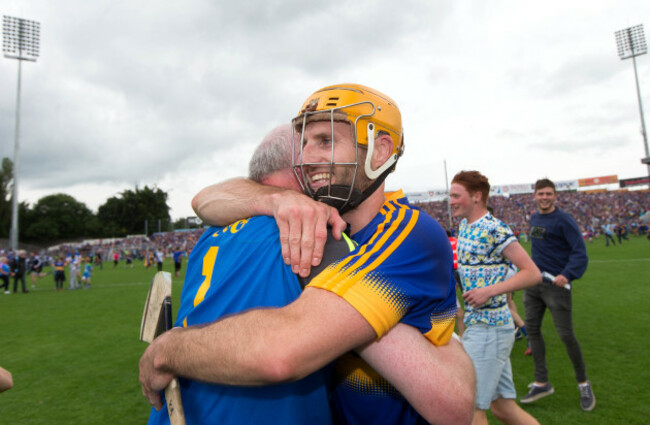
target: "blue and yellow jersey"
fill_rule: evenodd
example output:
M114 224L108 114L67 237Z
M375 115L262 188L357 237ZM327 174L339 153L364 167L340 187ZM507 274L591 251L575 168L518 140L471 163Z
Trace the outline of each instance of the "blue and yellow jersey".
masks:
M55 271L60 272L64 272L65 270L65 265L66 265L65 261L59 260L58 260L54 263L54 267Z
M299 297L302 290L297 278L283 262L277 227L272 217L254 217L249 219L241 220L223 228L211 227L202 235L190 255L175 326L189 326L211 322L224 316L257 307L278 307L285 306ZM263 387L239 387L209 384L180 378L181 392L187 423L250 424L284 425L289 424L332 424L332 419L327 397L325 372L319 371L299 381ZM149 424L169 424L167 409L163 408L159 413L152 409Z
M456 304L455 283L453 275L453 256L446 233L438 223L425 213L409 205L403 193L399 191L388 195L379 214L364 228L351 237L359 246L346 257L336 261L314 278L308 286L318 287L338 294L359 311L374 329L379 338L400 321L418 329L435 345L445 345L451 337L455 322ZM395 389L355 354L349 353L336 362L332 399L338 423L347 424L416 424L425 422Z

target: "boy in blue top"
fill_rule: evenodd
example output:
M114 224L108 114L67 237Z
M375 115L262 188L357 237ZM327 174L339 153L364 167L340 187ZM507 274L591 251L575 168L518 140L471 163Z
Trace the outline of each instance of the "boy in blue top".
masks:
M547 178L536 181L534 196L538 211L532 215L530 222L530 233L532 245L532 259L542 272L546 272L553 276L552 281L544 282L536 287L524 290L525 323L535 365L535 382L531 384L529 393L521 399L521 403L530 403L553 393L554 389L548 381L548 374L545 358L545 346L541 331L542 320L547 307L551 313L555 326L572 362L580 392L581 409L591 411L595 406L595 397L585 371L585 366L580 346L574 334L572 320L572 291L569 283L581 277L587 269L588 259L582 233L572 216L555 206L557 198L554 183Z
M91 286L91 279L92 271L93 267L90 261L92 260L88 259L84 266L83 274L82 275L81 280L83 284L83 288L88 290Z

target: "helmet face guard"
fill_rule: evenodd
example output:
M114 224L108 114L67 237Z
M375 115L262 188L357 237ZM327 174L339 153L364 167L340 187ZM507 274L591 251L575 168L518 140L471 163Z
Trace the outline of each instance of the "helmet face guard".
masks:
M400 113L393 101L380 93L359 85L346 84L327 87L316 92L303 106L300 113L292 122L293 131L300 134L300 138L294 137L293 141L300 140L300 146L292 149L292 161L293 169L305 193L317 200L322 201L337 208L341 214L356 207L375 191L394 168L397 160L403 151L403 141ZM316 121L326 121L330 123L331 141L330 161L323 163L309 163L304 161L303 151L305 130L308 124ZM334 126L337 121L349 124L352 138L355 148L355 157L353 162L334 162ZM371 164L375 138L381 133L390 135L393 140L393 151L390 158L377 169L372 169ZM329 166L329 180L328 184L315 190L308 182L306 168ZM376 181L363 191L355 187L359 170L359 144L367 148L366 159L363 168L366 178ZM348 184L331 184L335 167L348 167L352 169L352 181Z
M293 130L298 132L301 137L293 137L294 143L299 141L299 146L294 146L292 161L293 168L305 193L315 199L324 202L341 210L345 209L351 200L361 195L361 191L355 187L359 165L359 145L356 139L356 126L359 118L372 116L375 108L371 102L362 102L358 104L333 108L327 111L318 111L306 112L293 120ZM307 124L315 121L326 121L330 122L331 142L330 160L326 162L304 162L303 149L305 143L304 135ZM336 162L334 158L335 150L335 135L334 126L336 122L349 123L343 110L349 107L360 106L365 103L364 107L372 113L357 117L351 132L355 149L355 156L353 162ZM329 181L327 185L316 189L312 188L307 178L307 167L329 167ZM348 184L333 184L332 179L336 167L349 168L352 174L352 181Z

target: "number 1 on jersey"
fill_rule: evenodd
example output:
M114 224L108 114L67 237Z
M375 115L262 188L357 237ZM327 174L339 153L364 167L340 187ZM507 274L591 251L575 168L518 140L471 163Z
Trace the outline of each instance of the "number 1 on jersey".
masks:
M194 307L195 307L202 302L210 286L211 281L214 268L219 247L218 246L214 246L209 248L209 249L203 258L202 269L202 274L205 278L200 286L194 299Z

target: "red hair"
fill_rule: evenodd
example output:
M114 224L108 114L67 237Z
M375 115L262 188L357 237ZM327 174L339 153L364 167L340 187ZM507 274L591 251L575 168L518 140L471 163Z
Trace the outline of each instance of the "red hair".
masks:
M452 183L460 184L472 195L477 192L480 192L482 196L482 203L486 206L490 189L490 185L488 179L478 171L461 171L454 176Z

